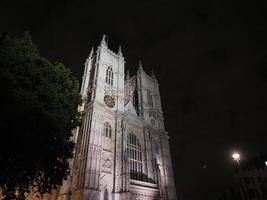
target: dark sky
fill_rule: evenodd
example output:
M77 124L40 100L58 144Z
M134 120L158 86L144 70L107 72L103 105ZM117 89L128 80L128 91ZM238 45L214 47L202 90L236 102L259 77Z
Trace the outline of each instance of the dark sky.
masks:
M108 35L110 48L116 51L121 43L126 62L126 67L133 73L137 70L139 59L142 59L144 69L149 73L153 68L159 81L166 127L171 139L171 146L177 191L180 200L213 200L230 185L235 165L230 157L232 151L237 149L241 152L244 159L258 151L266 152L267 126L267 93L267 21L266 3L262 1L238 1L218 0L202 1L198 0L156 1L143 0L129 1L58 1L45 1L29 0L22 1L2 0L0 8L0 32L7 31L12 36L16 36L27 30L31 32L34 41L42 55L53 61L60 61L69 66L77 77L81 77L84 62L89 53L92 46L98 46L103 33Z

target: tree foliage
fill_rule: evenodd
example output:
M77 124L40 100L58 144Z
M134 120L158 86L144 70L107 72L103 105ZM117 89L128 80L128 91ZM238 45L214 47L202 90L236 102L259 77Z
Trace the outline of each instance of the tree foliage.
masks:
M33 43L29 33L25 33L22 38L14 39L6 38L0 45L0 90L1 94L0 111L0 130L1 134L0 143L0 188L2 189L5 199L25 199L24 194L30 192L34 189L38 194L44 194L62 183L62 181L69 173L69 168L68 161L73 155L74 144L71 140L72 130L79 125L79 115L77 108L81 102L81 98L78 89L78 81L72 74L69 69L59 62L53 63L41 56Z

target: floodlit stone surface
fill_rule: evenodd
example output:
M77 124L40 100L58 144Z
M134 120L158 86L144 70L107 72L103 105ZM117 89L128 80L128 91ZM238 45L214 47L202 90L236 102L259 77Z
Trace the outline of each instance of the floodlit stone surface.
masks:
M96 51L92 50L86 61L81 91L84 102L79 109L83 114L81 127L75 132L74 141L76 142L75 157L71 163L72 171L72 175L56 193L50 199L67 200L125 200L129 199L138 200L154 200L158 199L165 200L175 200L176 196L172 166L169 147L169 138L164 126L158 82L154 74L150 76L144 71L140 62L138 71L135 76L126 75L124 67L125 61L120 47L118 54L112 51L106 46L105 35Z

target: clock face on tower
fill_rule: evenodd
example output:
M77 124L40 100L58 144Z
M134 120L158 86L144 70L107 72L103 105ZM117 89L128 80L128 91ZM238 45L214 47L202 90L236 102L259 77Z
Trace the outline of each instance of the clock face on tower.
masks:
M109 95L106 95L104 98L104 100L105 104L111 108L113 108L115 105L115 101L113 97Z

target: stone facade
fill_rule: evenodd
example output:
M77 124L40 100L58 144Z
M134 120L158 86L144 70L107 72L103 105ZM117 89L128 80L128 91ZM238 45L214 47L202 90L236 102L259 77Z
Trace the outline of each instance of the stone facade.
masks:
M86 61L81 89L81 93L84 103L79 109L83 113L81 127L75 132L74 139L76 143L75 157L71 164L72 168L72 175L63 185L53 198L60 200L152 200L176 200L176 194L169 145L169 138L164 126L159 89L159 85L155 75L149 76L143 69L140 62L136 76L130 77L128 72L125 76L125 61L121 49L116 53L109 49L104 36L99 46L96 51L92 50Z

